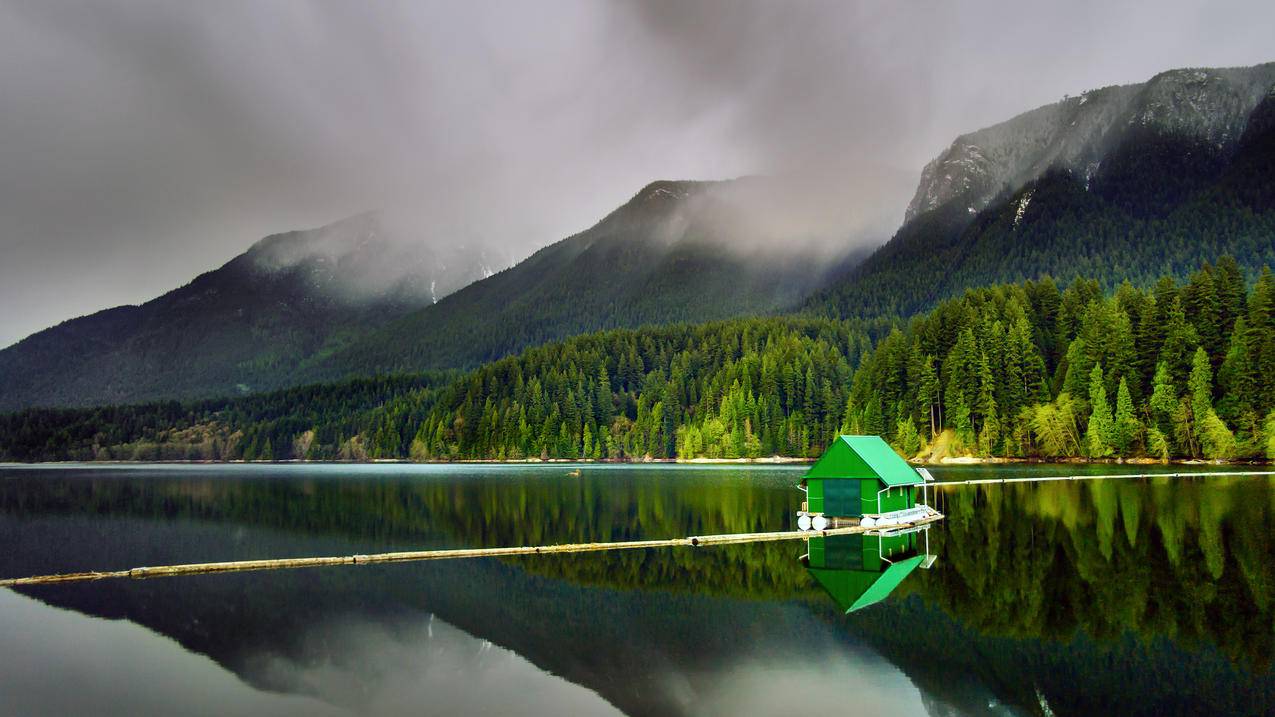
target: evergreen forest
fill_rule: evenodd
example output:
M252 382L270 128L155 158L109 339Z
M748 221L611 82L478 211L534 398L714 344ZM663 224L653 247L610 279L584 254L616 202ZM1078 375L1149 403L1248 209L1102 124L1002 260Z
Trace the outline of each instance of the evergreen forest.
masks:
M605 331L533 348L466 373L360 379L229 400L80 409L36 409L0 417L0 457L12 460L190 460L377 459L445 460L749 458L817 456L838 432L883 434L905 457L963 456L1030 458L1266 460L1275 457L1275 279L1268 269L1250 286L1233 258L1198 267L1183 283L1166 276L1146 290L1124 283L1108 294L1097 279L1077 279L1062 287L1050 278L972 290L889 330L848 320L778 317Z

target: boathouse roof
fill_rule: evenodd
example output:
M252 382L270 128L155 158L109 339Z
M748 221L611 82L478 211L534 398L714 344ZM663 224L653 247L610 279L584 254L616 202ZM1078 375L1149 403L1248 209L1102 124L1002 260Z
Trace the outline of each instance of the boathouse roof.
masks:
M885 485L891 487L924 484L923 478L878 435L842 435L832 444L806 474L806 478L875 478Z

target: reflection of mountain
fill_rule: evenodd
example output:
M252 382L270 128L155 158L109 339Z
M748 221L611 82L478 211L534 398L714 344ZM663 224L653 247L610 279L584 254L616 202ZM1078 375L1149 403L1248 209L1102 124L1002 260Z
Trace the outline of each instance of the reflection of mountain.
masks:
M125 581L44 589L27 593L47 602L106 617L127 619L171 637L194 652L206 654L257 687L322 695L330 686L314 686L311 676L325 672L351 682L367 668L362 662L369 648L358 640L396 634L396 640L428 630L429 615L517 653L541 669L590 688L630 715L704 714L704 704L719 704L721 714L749 694L777 706L787 695L762 692L753 676L772 661L793 670L790 680L819 695L825 705L851 697L869 681L887 687L920 714L920 699L905 677L866 648L831 630L799 605L680 594L585 588L560 580L533 576L511 565L484 561L201 577L190 580ZM69 516L23 522L0 518L0 536L8 539L16 532L100 563L115 549L140 550L146 559L163 559L160 553L205 554L231 542L246 554L350 551L355 546L338 540L294 537L274 531L199 523L93 519ZM423 679L450 660L421 658ZM419 650L390 641L385 651Z
M1112 711L1137 715L1197 709L1229 714L1268 713L1275 702L1270 671L1270 519L1275 491L1267 481L1105 482L945 492L947 520L930 538L940 558L933 570L913 573L895 592L923 598L891 599L843 618L796 561L802 547L776 544L695 551L656 551L501 562L389 566L100 584L39 591L38 598L96 615L127 618L174 638L265 687L292 689L255 669L262 654L299 664L341 659L339 646L322 642L322 626L361 621L392 633L431 615L513 650L538 666L595 690L630 714L682 712L685 698L716 694L736 665L760 655L811 670L809 656L859 655L850 642L865 641L901 668L933 700L949 705L988 705L988 688L1000 701L1036 709L1038 689L1057 715ZM518 544L779 528L794 508L793 473L745 481L728 471L682 472L670 480L642 470L602 470L566 481L557 467L538 470L366 479L326 470L332 478L272 479L268 471L173 481L146 470L126 479L62 480L39 470L10 474L0 485L0 572L4 575L214 558L346 553L422 544Z

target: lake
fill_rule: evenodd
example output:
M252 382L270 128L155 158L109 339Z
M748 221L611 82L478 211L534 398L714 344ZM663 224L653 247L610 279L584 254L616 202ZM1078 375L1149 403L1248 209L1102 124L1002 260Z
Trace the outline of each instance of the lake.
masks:
M710 715L823 713L929 715L1274 713L1275 485L1269 478L1156 479L949 487L931 501L949 516L928 533L934 566L912 571L883 601L848 614L803 564L806 542L341 567L0 589L0 714L547 714ZM793 529L803 467L586 465L572 478L574 466L250 465L132 465L128 466L0 466L0 577L200 561L364 553L417 548L551 544ZM940 479L1148 471L1145 467L1012 466L935 468Z

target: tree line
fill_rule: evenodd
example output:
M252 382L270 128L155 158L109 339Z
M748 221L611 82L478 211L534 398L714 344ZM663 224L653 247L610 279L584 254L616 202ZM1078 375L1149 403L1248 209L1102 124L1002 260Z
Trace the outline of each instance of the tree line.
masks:
M607 332L533 350L479 369L442 393L409 444L373 440L373 453L425 459L490 458L720 458L818 455L837 432L882 434L905 456L927 453L1020 457L1265 459L1275 455L1275 279L1265 270L1250 291L1235 260L1224 256L1215 266L1206 263L1182 284L1166 276L1146 291L1125 283L1108 296L1096 280L1078 279L1063 288L1050 278L970 291L893 330L870 350L863 328L826 320L750 319L702 326Z
M853 367L871 349L868 335L845 322L826 319L751 318L706 324L609 331L536 348L478 369L445 390L409 443L395 442L396 434L371 437L372 455L407 455L415 459L538 458L624 459L690 457L732 458L771 455L813 456L821 452L841 422Z
M440 373L353 379L337 383L309 385L238 398L82 408L33 408L0 416L0 460L21 461L77 460L204 461L309 459L318 460L365 459L361 437L389 419L422 415L437 394L438 387L450 381L453 374ZM378 410L392 399L397 399L395 413Z
M1214 266L1206 263L1183 284L1164 276L1148 291L1124 283L1110 296L1103 295L1097 280L1077 280L1061 290L1051 278L971 291L892 331L866 359L855 376L846 409L843 431L885 434L902 453L912 455L937 446L948 453L1019 457L1126 457L1234 459L1275 457L1275 284L1267 269L1249 291L1235 261L1225 256Z
M880 434L906 456L939 454L1021 457L1268 459L1275 455L1275 278L1266 270L1250 288L1235 260L1223 256L1215 266L1206 263L1182 282L1166 276L1146 290L1125 283L1108 295L1094 279L1077 279L1063 287L1050 278L972 290L884 333L877 324L823 318L771 317L593 333L528 350L461 375L398 376L311 386L231 400L67 410L36 409L0 417L0 456L11 460L460 459L589 459L815 457L838 432Z

